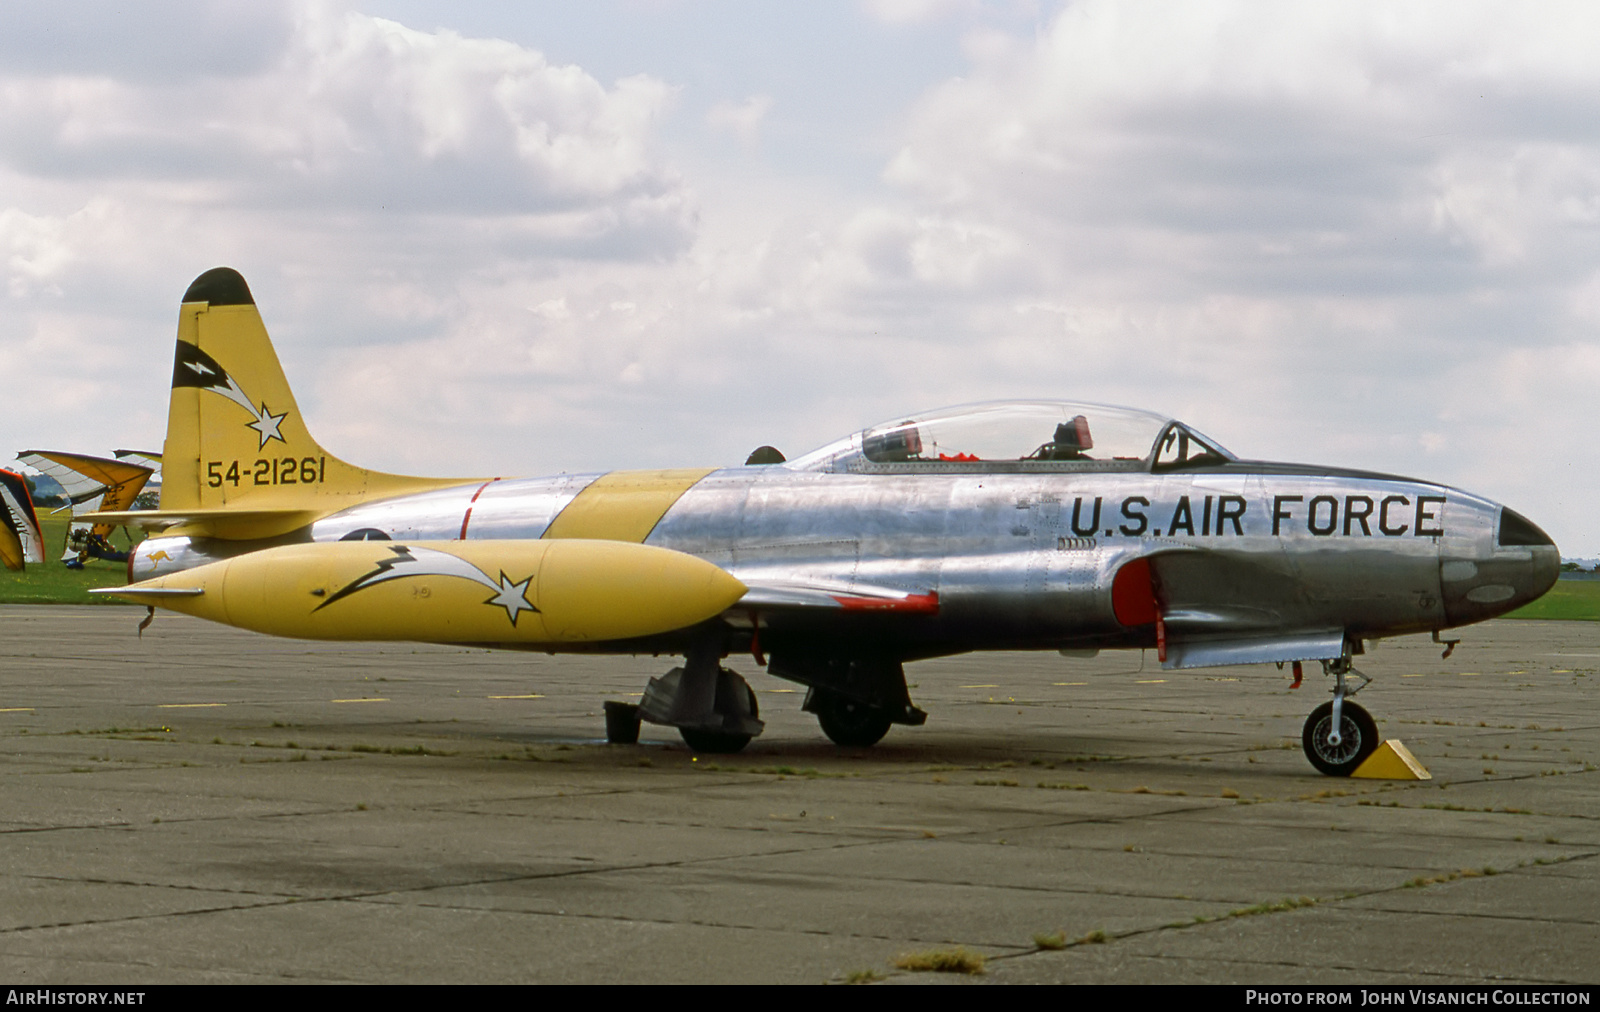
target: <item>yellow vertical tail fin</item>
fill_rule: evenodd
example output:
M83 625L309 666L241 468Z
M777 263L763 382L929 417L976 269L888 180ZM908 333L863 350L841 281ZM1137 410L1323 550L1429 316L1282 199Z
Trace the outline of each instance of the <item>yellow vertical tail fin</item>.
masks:
M161 512L207 512L224 509L283 512L284 516L325 515L362 501L464 483L465 479L433 479L399 476L355 467L326 452L309 433L244 278L231 268L215 268L199 276L185 293L180 310L163 466Z

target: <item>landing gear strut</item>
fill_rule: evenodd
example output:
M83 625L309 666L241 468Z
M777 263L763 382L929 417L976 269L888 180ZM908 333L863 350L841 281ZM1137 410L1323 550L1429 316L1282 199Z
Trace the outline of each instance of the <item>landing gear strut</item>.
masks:
M1302 734L1303 749L1310 763L1324 775L1349 777L1377 748L1379 743L1376 722L1364 708L1348 699L1370 682L1370 678L1352 668L1348 650L1337 660L1323 662L1326 671L1336 676L1333 700L1315 708L1305 722ZM1362 679L1362 685L1347 691L1346 674L1353 674Z
M736 730L732 731L680 726L679 734L693 752L711 754L729 754L741 751L752 739L754 735ZM756 695L742 677L727 669L720 669L718 693L732 695L742 692L745 702L743 713L745 719L737 722L724 720L724 726L746 727L748 721L760 725Z
M902 662L893 656L838 656L780 653L772 656L767 673L806 685L809 689L802 710L817 715L822 732L837 745L848 747L870 747L884 737L891 724L923 725L928 715L910 703Z
M654 723L677 727L684 741L696 752L720 754L738 752L764 730L764 724L759 718L755 693L738 673L720 666L721 642L719 638L707 635L687 652L684 666L650 680L638 709L638 717Z

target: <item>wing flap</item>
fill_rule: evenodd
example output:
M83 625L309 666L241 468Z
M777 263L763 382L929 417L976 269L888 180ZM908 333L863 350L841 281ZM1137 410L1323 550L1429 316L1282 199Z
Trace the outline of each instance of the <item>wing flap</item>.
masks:
M1258 636L1224 636L1169 639L1166 658L1161 664L1165 670L1250 664L1318 660L1339 657L1344 649L1345 631L1341 628L1306 630Z
M937 592L919 593L852 583L744 580L749 590L734 607L740 609L814 609L935 614L939 609Z

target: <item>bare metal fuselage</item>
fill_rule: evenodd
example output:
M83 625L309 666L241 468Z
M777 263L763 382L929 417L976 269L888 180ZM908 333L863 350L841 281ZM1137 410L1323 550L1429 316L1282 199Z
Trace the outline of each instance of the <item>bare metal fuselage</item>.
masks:
M1118 574L1131 560L1146 559L1176 665L1310 658L1326 652L1326 642L1384 637L1464 625L1510 610L1548 590L1560 565L1555 547L1503 534L1499 505L1449 487L1380 475L1246 461L1181 471L1075 470L1066 465L998 470L993 464L814 472L777 465L714 470L685 489L650 528L645 543L702 557L754 588L779 588L726 613L735 637L758 633L765 648L879 653L907 659L981 649L1154 647L1155 625L1119 613L1113 588ZM473 483L358 505L317 522L288 540L324 542L357 537L410 541L539 539L599 474ZM129 566L135 580L173 572L260 547L255 544L179 537L148 540ZM915 610L785 607L781 587L831 590L844 603L858 590L898 590L937 604ZM639 650L647 644L620 642L585 649Z

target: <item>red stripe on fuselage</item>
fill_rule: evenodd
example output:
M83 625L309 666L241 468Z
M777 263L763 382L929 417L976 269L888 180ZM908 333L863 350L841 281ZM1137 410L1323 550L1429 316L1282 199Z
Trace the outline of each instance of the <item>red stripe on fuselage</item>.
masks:
M474 493L464 514L459 536L458 540L465 540L473 506L484 490L492 483L501 480L497 477L486 482Z

